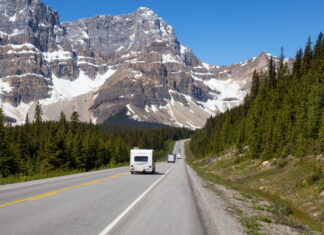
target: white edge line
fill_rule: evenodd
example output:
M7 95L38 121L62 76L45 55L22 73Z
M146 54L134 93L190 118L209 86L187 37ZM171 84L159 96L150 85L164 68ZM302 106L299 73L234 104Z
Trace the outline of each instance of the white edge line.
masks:
M175 166L174 164L168 171L166 171L164 175L157 180L145 191L128 207L117 217L100 233L98 234L101 235L105 235L109 233L121 220L142 198L152 190L154 186L158 184Z

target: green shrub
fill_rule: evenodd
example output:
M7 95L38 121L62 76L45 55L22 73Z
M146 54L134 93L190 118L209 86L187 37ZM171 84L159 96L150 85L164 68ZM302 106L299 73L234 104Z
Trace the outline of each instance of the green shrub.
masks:
M260 235L261 233L260 234L261 225L258 223L257 218L258 217L253 216L251 217L245 217L241 219L241 221L245 228L245 232L249 235Z
M310 185L315 183L324 178L324 173L323 173L321 168L317 167L319 168L315 168L313 173L307 178L307 181Z
M293 211L290 204L286 201L282 200L277 200L276 202L267 209L267 211L275 214L283 216L287 216L293 213Z
M272 223L272 219L266 216L259 216L259 220L260 220L267 223Z
M288 160L284 158L281 158L277 160L276 163L277 167L280 168L285 168L283 167L287 166L288 162Z

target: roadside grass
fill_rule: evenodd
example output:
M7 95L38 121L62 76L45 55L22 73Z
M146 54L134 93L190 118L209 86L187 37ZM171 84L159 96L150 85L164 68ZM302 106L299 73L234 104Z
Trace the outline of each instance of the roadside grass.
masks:
M258 220L268 223L272 223L272 219L271 218L267 216L262 215L258 217Z
M213 183L222 185L229 189L237 189L244 196L236 199L242 201L254 198L268 201L271 206L260 205L256 203L252 206L255 210L270 212L274 219L264 217L244 219L242 223L248 231L247 234L260 234L258 227L254 222L254 219L268 223L275 222L288 225L308 234L309 229L324 232L324 222L323 218L324 204L320 194L324 189L324 178L322 174L321 162L315 157L299 159L295 158L288 159L274 159L271 165L265 168L260 160L246 158L242 153L238 154L232 149L219 155L197 160L190 150L188 141L185 147L188 163L197 173L201 177ZM318 217L313 215L318 213Z
M264 233L261 233L261 226L259 222L257 217L253 216L249 217L245 217L241 218L241 222L245 228L245 231L247 235L260 235Z
M55 170L44 173L40 173L29 176L21 175L17 175L11 176L4 178L0 177L0 185L10 184L13 183L24 182L28 181L37 180L62 176L76 174L81 173L85 173L86 171L82 170L69 170L57 169L59 170ZM128 161L127 163L111 164L106 165L101 167L97 169L91 170L93 171L109 169L114 168L121 167L129 165ZM92 172L90 171L88 171L88 172Z
M264 205L263 205L256 204L252 206L252 208L257 210L264 211L267 209Z

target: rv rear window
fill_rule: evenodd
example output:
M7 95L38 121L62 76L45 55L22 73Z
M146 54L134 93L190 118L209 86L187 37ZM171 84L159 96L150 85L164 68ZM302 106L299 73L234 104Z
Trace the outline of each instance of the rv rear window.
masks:
M148 162L148 157L144 156L136 156L134 160L136 161L134 162Z

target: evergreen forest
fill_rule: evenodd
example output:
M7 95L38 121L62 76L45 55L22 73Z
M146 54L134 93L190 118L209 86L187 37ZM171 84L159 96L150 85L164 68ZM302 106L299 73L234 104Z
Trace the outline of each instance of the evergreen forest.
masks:
M195 156L199 158L208 157L219 153L234 146L239 149L248 148L248 157L267 160L274 158L284 158L291 155L296 157L324 153L324 35L320 33L314 45L309 38L304 49L297 51L292 67L287 64L282 51L279 63L275 63L275 58L271 58L266 71L254 71L251 89L243 104L209 119L203 129L199 130L193 135L190 147Z
M37 104L35 110L35 116L32 123L27 114L26 119L26 124L14 127L6 124L4 120L4 116L0 108L0 178L13 177L29 177L38 174L47 174L54 171L88 171L111 166L112 167L129 162L129 155L130 149L134 147L154 149L156 153L157 160L161 159L167 154L167 150L172 151L172 141L188 137L192 132L186 129L169 127L149 128L143 128L122 126L102 124L103 125L95 125L91 123L84 123L80 122L78 113L74 112L68 120L62 111L59 122L42 120L42 112L41 105Z

